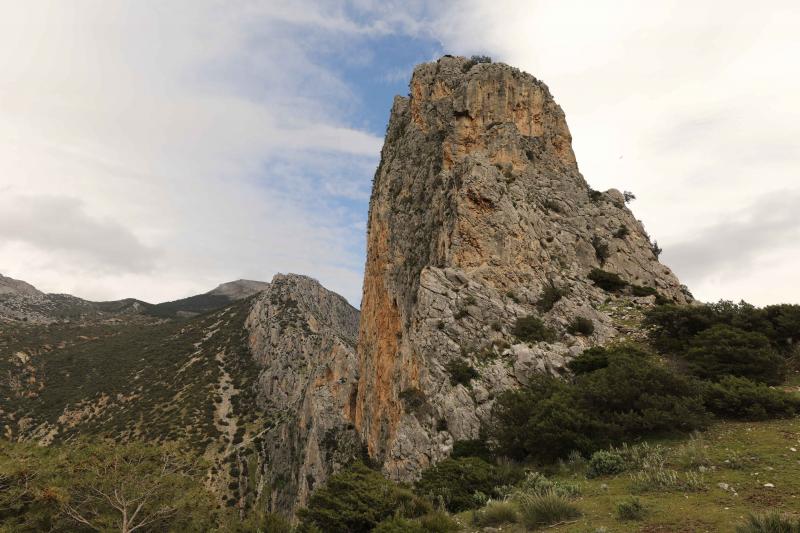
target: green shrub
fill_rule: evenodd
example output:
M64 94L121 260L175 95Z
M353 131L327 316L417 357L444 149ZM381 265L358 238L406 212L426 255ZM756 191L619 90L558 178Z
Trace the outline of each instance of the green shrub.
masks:
M419 522L398 516L394 516L379 523L372 531L374 533L426 533L426 530Z
M730 376L725 376L716 383L709 383L705 390L705 402L708 410L718 416L724 418L751 420L764 420L772 418L789 418L800 412L800 399L793 395L781 390L771 388L763 384L754 382L745 378Z
M595 254L601 265L605 264L606 260L610 257L610 252L609 245L605 242L598 236L593 236L591 243L595 251Z
M446 369L450 375L450 381L452 385L456 385L461 384L465 386L469 386L472 379L479 377L479 372L466 361L462 359L453 359L446 364Z
M447 459L428 469L423 472L421 478L415 485L415 491L422 496L429 497L434 501L442 501L447 509L452 512L458 512L477 507L480 502L476 500L475 494L479 492L492 497L497 495L496 489L501 483L495 468L484 460L474 457L467 457L456 459Z
M463 440L455 441L453 445L453 449L450 456L455 459L466 457L478 457L490 463L494 458L494 455L488 446L485 440L481 439L470 439L468 440Z
M599 269L594 269L589 273L588 278L598 287L608 292L618 292L624 289L628 285L619 275Z
M671 305L661 305L648 311L645 317L645 325L649 326L651 339L655 346L664 351L679 352L687 348L691 338L700 332L718 324L722 324L753 333L759 333L767 337L775 348L782 351L790 351L800 338L800 305L785 304L768 306L760 309L744 302L737 304L727 301L721 301L714 304L685 306Z
M543 313L552 310L555 304L564 297L568 292L564 289L557 288L552 282L544 288L540 297L536 304L538 310Z
M524 478L515 486L511 492L512 495L520 492L530 495L543 495L551 493L569 498L573 498L580 495L581 489L579 485L573 484L551 479L540 473L535 471L531 472L527 472Z
M551 342L555 336L553 331L549 328L545 326L541 319L533 315L529 315L517 319L511 333L520 340L524 342L535 342L544 341Z
M584 351L574 359L567 363L567 367L575 374L582 374L591 372L608 366L608 353L606 349L601 347L593 347Z
M480 527L494 527L506 524L512 524L518 522L518 517L515 505L509 501L493 501L488 503L485 507L473 513L472 518L473 524Z
M622 456L616 453L609 451L600 450L591 455L587 472L587 478L593 478L602 476L615 475L624 471L625 467L624 460Z
M590 199L595 202L600 201L603 197L603 193L599 191L590 188L588 192L589 196Z
M621 520L643 520L647 513L644 506L637 497L630 497L617 503L616 510L617 518Z
M672 492L676 491L693 492L702 491L706 488L702 474L692 471L685 472L682 477L676 470L666 469L661 465L647 467L638 472L631 474L631 489L636 492Z
M768 513L759 515L750 514L744 523L737 526L736 533L800 533L800 520L782 515L778 511L773 511Z
M626 225L621 225L614 233L614 237L616 238L623 239L630 234L630 231Z
M718 380L727 374L770 384L778 384L783 380L785 369L785 359L772 349L768 338L761 333L749 332L723 324L718 324L699 333L692 338L685 356L691 372L704 379Z
M442 511L436 511L425 515L419 518L419 521L424 531L432 533L446 533L454 531L458 531L460 527L457 522L446 513Z
M658 293L656 289L649 286L631 285L631 289L633 296L639 297L643 297L657 295Z
M538 528L547 526L577 518L581 514L579 510L568 498L552 493L548 493L543 495L519 495L517 501L521 520L524 525L529 528Z
M306 507L297 512L303 526L315 526L325 532L338 533L351 533L369 532L381 521L392 516L402 503L411 501L414 497L406 490L402 489L376 472L359 463L355 463L349 468L331 476L323 487L318 488L311 496Z
M591 336L595 328L592 320L584 317L575 317L567 327L568 332L573 335Z
M491 63L492 61L491 57L484 55L473 55L470 59L465 62L462 67L462 72L466 73L474 66L480 63Z
M607 366L587 373L578 374L572 384L544 375L534 377L527 386L502 393L493 405L492 421L488 426L489 434L496 443L498 453L521 460L530 458L551 461L576 450L582 453L590 453L614 443L638 438L646 435L679 431L687 432L706 426L709 418L704 406L701 391L697 383L653 361L633 347L625 346L606 351Z

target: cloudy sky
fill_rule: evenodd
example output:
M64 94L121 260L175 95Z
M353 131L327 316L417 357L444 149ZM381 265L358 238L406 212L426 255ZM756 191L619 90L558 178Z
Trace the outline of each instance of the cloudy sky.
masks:
M405 93L413 65L445 54L485 54L528 71L546 82L567 114L581 171L595 189L630 189L639 197L632 207L664 250L662 257L701 300L744 299L759 304L800 300L800 65L800 3L780 0L582 1L490 0L434 1L122 0L0 0L0 273L25 280L48 292L67 292L95 300L133 296L153 302L179 298L236 278L270 279L275 272L306 272L359 305L367 205L392 96Z

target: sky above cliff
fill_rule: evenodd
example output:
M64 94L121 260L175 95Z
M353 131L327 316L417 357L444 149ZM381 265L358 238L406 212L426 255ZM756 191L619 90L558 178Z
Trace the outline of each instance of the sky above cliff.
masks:
M575 1L349 2L279 1L0 1L0 273L27 281L48 292L66 292L93 299L132 297L159 302L209 290L220 282L243 277L268 280L277 272L307 273L359 305L369 192L393 95L405 93L413 65L445 54L486 54L544 79L566 113L581 171L593 188L631 190L639 197L631 207L664 250L662 258L701 300L744 299L759 304L800 301L797 271L800 264L800 72L799 7L792 1L579 2Z

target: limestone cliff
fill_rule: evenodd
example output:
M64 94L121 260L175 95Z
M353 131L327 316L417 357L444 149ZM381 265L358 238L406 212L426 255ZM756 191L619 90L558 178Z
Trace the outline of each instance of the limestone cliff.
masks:
M269 507L274 510L286 511L303 504L314 487L325 480L330 473L360 454L362 448L352 422L355 408L357 373L356 343L359 314L344 298L326 289L313 279L298 275L277 275L252 306L246 324L249 335L249 350L259 368L257 391L257 408L261 416L271 422L260 438L264 445L259 452L263 477L261 484L268 492Z
M609 295L586 278L595 267L618 274L628 283L655 288L662 297L685 303L691 297L668 268L660 264L642 224L629 212L620 191L593 192L578 170L565 117L544 83L508 65L470 62L464 58L447 56L414 69L409 96L395 98L372 193L368 221L367 253L358 347L360 380L353 419L372 456L383 462L385 472L396 479L413 479L422 468L447 456L455 440L475 438L497 392L523 383L533 372L558 371L568 359L590 345L605 342L619 333L602 307ZM555 343L522 344L510 333L516 318L537 314L559 334ZM479 374L468 386L454 383L448 370L455 362L475 368ZM577 316L592 319L596 330L590 338L567 334L566 325ZM548 286L565 295L552 306L537 304Z

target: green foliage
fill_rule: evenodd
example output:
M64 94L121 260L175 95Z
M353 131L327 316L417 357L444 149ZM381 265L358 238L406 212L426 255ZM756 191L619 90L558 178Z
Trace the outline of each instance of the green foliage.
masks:
M608 366L608 351L602 347L593 347L584 351L579 355L567 363L567 366L575 375L588 373Z
M482 527L494 527L506 524L512 524L517 522L519 518L514 504L509 501L491 501L483 508L473 513L472 517L472 521L474 525Z
M420 479L415 486L415 492L436 501L442 501L447 509L452 512L458 512L476 507L480 502L475 498L476 492L491 496L497 496L496 488L501 484L501 480L495 468L484 460L474 457L466 457L457 459L447 459L424 471Z
M519 495L516 500L518 505L522 524L529 528L540 528L577 518L581 514L578 508L567 498L554 493L547 493L543 495Z
M424 531L432 533L446 533L460 530L460 527L457 522L446 513L442 511L435 511L419 517L419 521Z
M616 504L616 512L618 520L642 520L646 515L646 509L639 499L636 497L629 497Z
M624 201L625 203L629 203L637 198L636 197L631 191L624 191L623 194Z
M692 471L686 472L682 475L675 470L667 469L662 465L650 465L635 473L631 474L631 489L636 492L671 492L675 491L694 492L705 490L706 488L702 474Z
M621 225L614 233L613 235L614 237L619 239L623 239L628 236L630 232L629 228L625 225Z
M651 245L651 250L656 259L658 259L662 253L663 249L659 246L657 241L654 241Z
M426 533L426 530L419 522L398 516L393 516L379 523L372 531L374 533Z
M473 67L478 64L483 63L492 63L491 57L484 55L474 55L467 61L466 61L462 67L462 71L465 73L469 71Z
M555 334L550 328L546 327L541 319L534 315L529 315L517 319L512 330L512 334L520 340L526 342L534 342L545 341L550 342L555 339Z
M628 284L619 275L599 269L594 269L588 274L588 279L594 282L596 286L608 292L618 292L623 290Z
M737 526L736 533L800 533L800 519L782 515L777 511L773 511L768 513L759 515L750 514L744 523Z
M610 252L609 245L602 239L598 236L594 235L592 239L591 243L595 251L596 256L599 261L602 266L610 256Z
M584 317L575 317L566 328L568 332L573 335L578 335L589 336L593 333L595 328L592 320Z
M465 386L469 386L472 379L479 377L479 372L466 361L462 359L453 359L446 364L446 369L450 375L450 381L452 385L456 385L460 384Z
M615 475L624 471L625 467L625 463L622 456L612 451L599 450L593 453L590 458L587 473L587 478L593 478L603 476Z
M556 287L552 282L545 286L539 299L536 304L538 310L543 313L552 310L555 304L567 294L567 290Z
M336 533L365 533L371 531L377 524L393 515L398 508L408 509L411 515L414 509L424 508L413 503L415 498L411 493L386 479L378 472L371 470L360 463L355 463L348 468L330 477L325 485L314 492L308 502L307 507L299 511L298 515L304 527L314 526L325 532Z
M785 371L784 359L772 349L768 338L761 333L749 332L723 324L718 324L697 334L690 340L688 348L684 356L692 373L704 379L718 380L724 376L731 375L771 384L777 384L782 381Z
M493 408L493 421L489 427L489 433L496 443L499 453L520 460L530 458L549 461L562 457L574 450L587 454L613 443L637 438L645 435L674 432L688 432L706 425L709 417L703 405L701 392L696 383L651 360L635 348L622 346L606 352L607 366L577 375L572 384L547 376L537 376L525 387L500 394Z
M215 514L214 496L203 485L204 466L174 446L157 446L138 443L121 444L105 441L74 441L67 447L40 448L35 445L0 443L0 521L14 531L72 531L88 529L125 531L135 529L167 531L212 529L226 517Z
M776 349L787 352L800 340L800 305L783 304L757 308L745 302L737 304L727 301L721 301L715 304L686 306L672 305L661 305L648 311L645 316L644 324L650 328L650 338L654 345L662 351L677 353L687 348L693 336L718 324L723 324L748 332L761 334L767 337Z
M600 201L603 197L603 193L599 191L590 188L588 191L589 198L594 202L596 202Z
M704 393L706 405L709 411L720 417L726 418L750 420L765 420L771 418L789 418L800 412L800 400L796 396L781 390L771 388L761 383L757 383L745 378L730 376L724 376L716 383L711 383L707 385Z
M471 439L467 440L454 441L453 449L450 456L455 459L466 457L478 457L490 463L494 458L492 451L489 448L485 440L481 439Z
M544 474L534 471L526 473L525 477L512 489L511 496L513 497L518 493L522 493L530 495L543 495L551 493L569 498L573 498L580 495L581 490L578 485L555 480L547 478Z
M648 296L657 295L658 293L656 289L652 287L647 286L635 285L631 285L631 291L633 296L640 297L644 297Z

